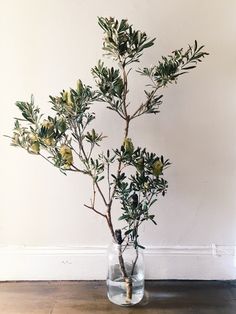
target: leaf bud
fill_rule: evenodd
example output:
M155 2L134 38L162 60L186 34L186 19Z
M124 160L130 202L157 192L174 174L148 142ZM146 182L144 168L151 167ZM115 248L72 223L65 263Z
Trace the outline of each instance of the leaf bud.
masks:
M122 239L122 234L120 229L116 229L118 230L115 230L115 237L116 241L119 245L122 244L123 240Z
M139 172L142 172L144 169L144 157L143 159L142 157L138 159L136 163L136 167Z
M57 122L57 127L60 132L63 133L65 132L67 127L66 120L64 117L60 117Z
M68 166L71 166L73 162L73 157L71 148L64 144L64 145L61 146L59 150L60 154L61 154L62 158Z
M38 135L33 133L29 133L28 136L29 141L32 143L34 143L38 141Z
M138 205L138 196L135 192L134 194L132 194L131 198L132 196L132 204L133 208L136 208Z
M55 144L55 140L53 138L49 137L44 139L43 140L44 144L48 146L53 146Z
M95 143L95 141L97 137L97 135L94 129L92 129L91 134L93 143L94 141Z
M63 97L62 97L65 102L66 102L67 106L72 107L73 107L73 104L71 96L71 92L69 91L64 91L63 93Z
M134 148L131 138L125 138L124 143L123 141L123 145L125 153L132 154L134 150Z
M78 94L81 94L83 90L83 85L81 80L79 79L77 82L77 90Z
M160 161L159 159L155 161L152 166L153 173L155 176L159 176L162 172L163 168L163 162L162 164L161 159Z
M30 147L30 152L35 154L39 154L40 150L40 146L39 142L34 142Z
M53 122L48 120L44 119L42 123L42 125L45 129L50 130L48 129L53 129L54 127L54 126Z
M14 132L12 139L12 145L19 145L20 139L20 135L19 134Z

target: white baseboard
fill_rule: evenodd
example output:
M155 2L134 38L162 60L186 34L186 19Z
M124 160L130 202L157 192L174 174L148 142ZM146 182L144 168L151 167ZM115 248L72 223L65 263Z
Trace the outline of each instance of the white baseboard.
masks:
M95 247L0 247L0 281L17 280L80 280L105 279L107 267L106 264L106 246L97 246ZM224 246L212 245L210 246L149 246L144 250L146 274L146 279L191 279L214 280L232 280L236 279L236 246Z

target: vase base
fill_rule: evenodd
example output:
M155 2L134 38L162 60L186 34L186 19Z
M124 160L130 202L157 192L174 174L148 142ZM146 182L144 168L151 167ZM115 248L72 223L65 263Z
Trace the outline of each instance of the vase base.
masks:
M107 294L110 301L115 304L122 306L132 306L137 304L140 303L143 298L144 294L144 284L143 280L137 281L136 279L133 283L132 295L131 299L127 299L126 290L126 286L122 279L122 281L115 281L107 280L108 288L108 294Z

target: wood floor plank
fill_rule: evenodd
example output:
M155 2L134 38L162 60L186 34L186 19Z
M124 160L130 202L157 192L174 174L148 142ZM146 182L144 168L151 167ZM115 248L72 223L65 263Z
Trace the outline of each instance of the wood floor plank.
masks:
M146 291L144 299L138 306L130 308L116 306L109 302L106 296L106 291L105 282L101 281L65 281L59 282L55 281L49 282L5 282L0 283L0 314L94 314L98 313L121 314L180 314L236 314L236 286L235 282L202 281L150 281L146 282Z

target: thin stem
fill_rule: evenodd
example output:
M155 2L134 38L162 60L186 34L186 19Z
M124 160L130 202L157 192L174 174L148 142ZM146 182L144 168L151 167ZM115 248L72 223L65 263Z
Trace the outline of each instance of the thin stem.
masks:
M48 162L54 166L55 166L54 163L53 164L50 160L40 153L39 154L40 156Z
M95 182L95 184L98 190L100 195L102 198L105 205L107 206L108 204L104 195L98 183L99 182Z
M74 149L72 145L70 145L70 147L77 156L81 159L81 155Z
M83 162L88 170L89 168L89 161L87 156L84 150L84 148L82 142L82 136L81 131L76 122L77 121L71 121L71 127L74 131L74 134L79 145L80 150L82 153L84 157L85 163L83 160Z
M110 209L111 208L115 194L117 186L117 181L114 186L113 190L109 204ZM128 117L126 120L125 134L124 139L128 136L129 127L129 123L130 121ZM120 174L122 165L122 161L120 159L118 165L117 173L116 177L118 178Z
M128 135L129 129L130 117L128 114L126 106L126 98L128 91L128 86L126 70L124 65L122 65L123 75L124 88L123 95L123 110L126 122L124 136L124 140ZM113 227L111 214L111 210L113 201L116 191L117 185L117 181L114 186L113 190L109 199L109 203L107 205L107 220L113 236L114 239L115 237L114 229ZM122 161L120 160L118 164L117 173L117 179L119 176L121 171Z
M73 127L75 134L76 138L78 142L82 153L85 161L84 163L88 171L88 173L94 181L94 177L89 169L89 158L86 153L83 146L82 141L82 135L79 127L77 127L76 123L73 123ZM99 186L98 182L95 182L95 184L98 190L100 195L102 198L105 205L106 206L107 206L107 202L103 193L101 190L100 186ZM89 154L90 156L91 151L91 149Z
M115 233L111 217L111 211L109 210L107 210L107 213L106 218L108 226L112 235L112 237L114 240L115 241L116 241L115 237Z
M119 116L123 119L125 119L125 116L123 115L122 114L118 109L117 107L117 111L114 107L114 109L111 109L118 113ZM113 102L111 101L107 98L105 98L107 103L112 106L110 107L113 108Z
M130 120L131 120L139 116L141 114L138 114L142 109L146 107L153 97L157 91L157 90L161 87L157 86L156 87L151 93L149 97L145 103L141 104L135 112L131 115Z
M128 116L126 104L126 99L128 91L128 85L127 78L127 74L124 66L122 66L123 74L124 92L123 90L123 107L125 118L127 119Z
M124 261L122 254L123 253L122 251L122 247L123 246L119 245L119 260L121 272L123 277L126 278L128 277L126 271Z
M136 257L134 262L133 263L132 269L131 272L131 276L135 275L134 274L135 267L139 256L138 248L136 248Z
M105 218L106 218L106 215L101 212L97 210L92 206L91 206L84 204L85 207L90 209L94 211L96 213L100 215Z
M74 171L79 172L85 174L89 175L88 174L88 172L83 170L80 170L79 168L72 164L71 167L73 167ZM69 170L71 169L67 169L65 170ZM72 168L71 170L73 171Z
M110 164L108 159L107 164L107 176L108 190L108 195L109 201L110 203L111 195L111 191L110 176Z
M90 159L94 146L94 145L92 142L91 145L90 150L88 156L88 161Z
M93 182L93 194L92 205L93 209L95 207L96 193L95 186Z
M128 240L122 251L122 253L123 253L129 244ZM123 241L124 243L124 239L125 239L124 237Z

